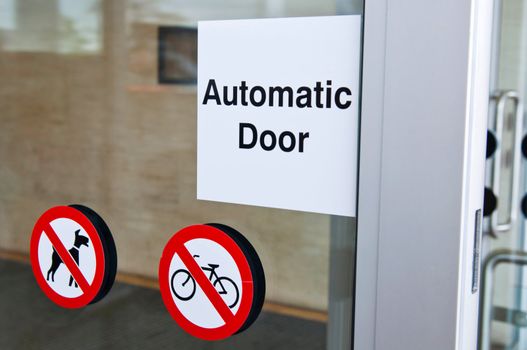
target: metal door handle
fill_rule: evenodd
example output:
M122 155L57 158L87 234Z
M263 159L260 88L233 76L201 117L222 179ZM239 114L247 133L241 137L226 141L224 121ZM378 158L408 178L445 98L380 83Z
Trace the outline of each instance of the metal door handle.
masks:
M490 220L491 232L493 233L509 231L517 219L519 207L519 197L521 150L521 137L523 125L523 107L518 92L513 90L499 90L491 98L496 101L495 133L499 143L503 145L503 135L504 119L506 102L510 100L514 101L515 111L514 115L515 119L514 141L513 148L514 151L512 169L511 200L510 211L505 222L501 223L498 222L498 214L499 210L495 210L492 214ZM502 153L500 149L496 152L492 171L492 189L499 199L500 183L500 178L502 159ZM498 208L500 204L498 200Z
M499 264L506 263L518 266L527 266L527 253L508 250L497 250L488 256L483 264L482 277L482 288L480 296L480 307L481 313L479 321L478 340L478 350L490 350L491 346L490 332L491 328L491 323L494 318L492 312L494 310L492 304L494 277L494 270Z

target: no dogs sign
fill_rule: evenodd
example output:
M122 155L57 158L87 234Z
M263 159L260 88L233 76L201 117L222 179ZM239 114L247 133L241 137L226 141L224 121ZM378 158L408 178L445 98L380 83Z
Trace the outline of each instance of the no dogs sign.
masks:
M188 226L176 233L170 240L164 250L159 267L159 282L163 300L172 317L184 330L196 337L207 340L219 340L240 332L249 327L260 313L265 295L265 278L261 263L252 245L237 231L227 226L218 224Z
M36 222L31 238L30 249L30 256L33 272L40 287L48 298L60 306L67 308L79 308L102 299L110 289L115 279L117 263L116 248L111 234L107 226L100 216L89 208L79 205L53 207L45 212Z

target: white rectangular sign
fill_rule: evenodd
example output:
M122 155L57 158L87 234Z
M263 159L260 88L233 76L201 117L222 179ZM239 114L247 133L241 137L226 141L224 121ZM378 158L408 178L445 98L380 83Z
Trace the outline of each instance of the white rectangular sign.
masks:
M198 84L197 88L198 124L197 195L199 199L347 216L355 216L358 163L358 115L360 96L359 84L361 40L361 16L334 16L330 17L318 17L200 22L198 28Z

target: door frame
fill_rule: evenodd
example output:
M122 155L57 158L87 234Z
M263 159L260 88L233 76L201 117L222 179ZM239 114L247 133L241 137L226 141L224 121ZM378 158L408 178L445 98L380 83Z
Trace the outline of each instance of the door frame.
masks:
M469 1L449 0L438 1L406 0L401 1L365 0L364 39L357 231L357 243L353 337L354 349L404 350L411 349L475 349L477 340L478 292L472 292L474 259L474 243L480 232L475 232L475 211L482 208L484 180L492 14L492 0Z

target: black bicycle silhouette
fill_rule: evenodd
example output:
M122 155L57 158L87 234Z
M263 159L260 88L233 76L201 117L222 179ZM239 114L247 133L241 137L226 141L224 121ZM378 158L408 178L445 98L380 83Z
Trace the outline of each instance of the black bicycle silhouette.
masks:
M226 302L229 308L234 308L237 304L239 300L239 292L238 288L233 280L225 276L218 276L216 269L220 266L217 264L208 264L208 267L201 266L201 270L210 272L209 279L220 295L225 295L229 301L233 299L232 303ZM184 269L178 269L171 275L171 289L173 293L179 300L186 301L192 299L196 291L196 282L188 270ZM181 290L179 294L176 290L176 287ZM194 255L193 258L198 258L200 255ZM187 287L188 281L192 282Z

